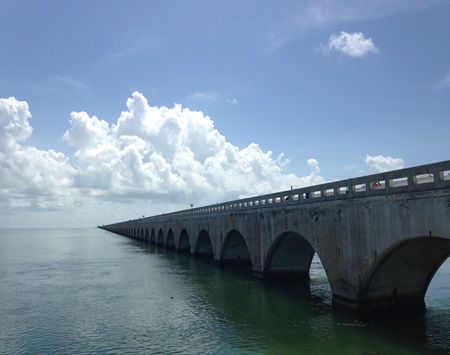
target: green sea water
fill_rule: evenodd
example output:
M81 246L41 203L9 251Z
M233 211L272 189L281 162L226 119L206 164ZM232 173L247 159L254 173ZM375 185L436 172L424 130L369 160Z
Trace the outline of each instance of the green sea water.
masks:
M309 283L292 282L280 284L266 284L252 278L250 270L221 269L212 262L195 260L188 254L181 254L97 229L24 229L20 230L0 230L0 354L446 354L450 353L450 264L448 260L437 273L427 293L425 311L418 313L380 313L362 317L332 308L331 291L320 261L315 257L311 269Z

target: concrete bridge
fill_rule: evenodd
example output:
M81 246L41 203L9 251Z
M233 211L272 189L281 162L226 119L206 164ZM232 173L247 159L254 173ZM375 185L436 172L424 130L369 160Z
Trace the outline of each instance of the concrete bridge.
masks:
M425 306L424 297L430 282L442 263L450 256L450 160L442 162L270 194L113 224L100 227L109 231L181 251L189 252L195 256L213 258L220 264L251 265L252 271L264 278L298 278L309 279L310 266L315 252L320 258L332 290L334 304L348 306L358 309L369 309L383 307Z

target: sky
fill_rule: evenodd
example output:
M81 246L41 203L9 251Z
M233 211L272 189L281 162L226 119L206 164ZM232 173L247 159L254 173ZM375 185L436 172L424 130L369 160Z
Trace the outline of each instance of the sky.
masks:
M450 156L450 2L446 0L376 0L190 1L0 0L0 228L89 227L205 205L251 196L447 160Z

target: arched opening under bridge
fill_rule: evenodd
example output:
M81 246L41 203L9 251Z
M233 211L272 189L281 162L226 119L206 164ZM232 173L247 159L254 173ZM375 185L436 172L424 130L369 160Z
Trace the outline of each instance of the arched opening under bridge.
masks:
M190 244L189 237L188 233L186 229L183 229L181 232L178 246L177 251L181 252L186 253L190 252Z
M440 267L435 274L432 279L428 287L427 291L425 295L425 303L427 307L440 307L444 304L447 304L448 300L450 300L450 289L449 285L450 275L450 255Z
M265 264L264 272L261 276L263 280L289 293L293 293L298 297L320 304L328 304L331 308L332 298L332 292L328 278L319 256L311 244L302 236L295 232L288 231L279 235L274 241L268 253Z
M150 244L156 244L156 240L155 231L156 230L152 229L150 239Z
M226 236L223 244L219 262L221 266L228 265L247 265L251 266L251 260L250 255L247 244L244 238L240 232L236 230L231 230Z
M165 244L166 249L174 249L175 247L175 241L174 234L172 229L169 229L166 245Z
M162 229L160 229L158 233L158 235L156 243L159 247L160 246L164 245L164 235Z
M197 243L194 252L194 257L199 258L213 258L213 252L211 239L208 232L204 229L200 231L200 232L197 239Z
M309 280L310 276L309 274L311 265L315 252L314 248L311 245L306 239L297 233L293 232L285 232L276 238L269 251L265 264L263 275L264 279L305 279Z
M432 279L437 271L450 255L450 239L442 238L431 236L425 236L406 240L396 244L391 247L382 254L377 256L377 260L369 271L361 290L359 297L360 302L370 307L385 306L391 305L394 307L408 306L425 307L425 295Z

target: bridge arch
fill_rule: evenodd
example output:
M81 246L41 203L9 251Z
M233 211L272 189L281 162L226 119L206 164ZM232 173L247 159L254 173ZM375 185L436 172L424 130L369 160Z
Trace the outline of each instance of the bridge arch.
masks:
M167 240L165 245L166 249L174 249L175 247L175 241L174 234L172 228L170 228L168 233Z
M447 259L450 255L450 239L431 236L419 237L402 241L393 245L380 255L376 257L376 261L369 270L361 288L359 296L360 301L373 305L406 305L425 306L425 295L429 285L435 274L439 268Z
M297 279L309 279L309 274L310 268L315 251L311 244L306 239L296 232L289 231L281 234L275 239L271 246L267 255L263 272L263 276L266 278L288 279L292 278Z
M178 246L177 250L180 252L189 252L190 250L190 244L189 235L186 229L182 229L179 239Z
M155 230L153 227L151 232L150 239L150 243L152 244L156 244L156 241Z
M145 230L145 234L144 239L145 241L149 242L149 230L147 227Z
M194 251L194 256L198 258L212 258L214 257L211 239L209 233L204 229L202 229L199 234L198 236L196 245Z
M158 234L158 236L156 242L157 245L164 245L164 234L162 229L160 227Z
M251 260L249 250L246 242L244 238L240 232L234 229L226 235L222 248L219 261L221 265L227 265L232 264L236 265L240 264L245 265L251 264Z

